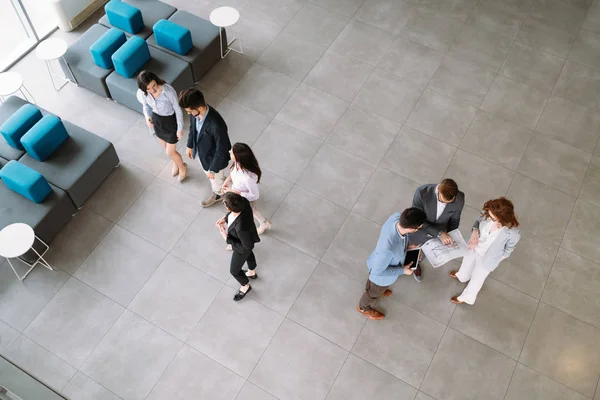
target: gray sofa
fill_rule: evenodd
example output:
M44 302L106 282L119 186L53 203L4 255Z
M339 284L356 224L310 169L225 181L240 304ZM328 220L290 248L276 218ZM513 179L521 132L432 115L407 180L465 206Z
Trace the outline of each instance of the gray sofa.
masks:
M144 28L140 32L134 35L146 39L153 34L153 29L154 24L162 19L168 19L177 9L172 6L157 0L120 0L123 2L131 5L137 8L141 11L144 24ZM106 15L105 15L97 22L107 28L111 28L115 27L110 24ZM125 32L127 36L131 36L131 33Z

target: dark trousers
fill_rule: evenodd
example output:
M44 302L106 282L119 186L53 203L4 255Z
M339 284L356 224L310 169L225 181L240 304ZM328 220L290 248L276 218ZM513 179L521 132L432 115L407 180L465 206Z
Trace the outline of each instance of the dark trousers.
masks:
M234 251L232 254L230 265L230 272L233 277L239 282L241 286L245 286L249 283L249 279L242 270L243 265L247 262L249 270L254 270L257 266L256 260L253 251L242 253L238 253Z
M366 288L364 293L359 302L359 306L362 310L366 310L371 309L374 307L378 300L388 287L389 286L379 286L375 284L368 279L366 284Z

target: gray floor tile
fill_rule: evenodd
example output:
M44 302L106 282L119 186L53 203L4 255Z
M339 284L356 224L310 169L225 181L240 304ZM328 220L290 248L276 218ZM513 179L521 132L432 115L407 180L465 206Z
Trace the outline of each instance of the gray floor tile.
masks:
M3 354L10 346L20 335L20 332L10 326L4 322L0 321L0 354ZM1 265L4 269L4 264L0 264Z
M478 2L477 0L421 0L420 6L424 7L431 10L446 12L452 12L462 16L466 20L467 18L476 6Z
M533 370L519 363L518 363L512 378L505 400L585 400L586 397L556 382Z
M381 160L400 129L400 124L387 119L355 105L350 105L327 138L326 142L372 163L378 164Z
M461 218L460 222L459 229L466 241L471 235L474 223L479 217L481 214L483 204L476 207L465 206L461 214ZM459 263L460 260L456 260L455 263ZM456 266L458 267L461 265L457 264ZM461 186L458 188L462 190Z
M81 371L95 381L121 397L129 399L144 399L150 392L181 347L182 343L173 337L131 312L127 309L104 337L98 346L82 366Z
M239 22L235 25L235 29L243 45L244 54L248 59L257 60L276 37L280 31L280 28L274 27L267 24L263 24L262 21L249 18L244 14L241 14Z
M446 52L450 49L452 43L463 27L465 19L461 14L450 11L440 11L425 7L417 7L400 32L400 35L415 42L419 43L435 50Z
M528 13L519 13L513 8L511 8L501 2L491 2L480 2L474 10L466 24L469 27L477 27L496 34L514 38L518 33Z
M417 43L412 42L399 36L391 46L386 54L378 64L377 69L383 72L392 74L400 78L411 80L421 86L425 87L439 66L445 54Z
M278 399L248 381L246 381L236 400L278 400Z
M516 363L515 361L464 335L450 328L446 332L442 340L423 383L421 387L422 391L435 397L449 400L470 399L490 399L503 399ZM477 375L476 381L472 378Z
M465 194L465 200L466 204L479 210L487 200L497 198L505 195L510 185L514 175L514 172L492 163L459 149L456 153L444 176L445 177L454 179L459 184L461 189Z
M335 269L321 262L315 270L288 314L287 317L343 348L350 351L362 329L365 323L365 319L351 305L357 302L364 290L363 284Z
M536 0L481 0L479 4L488 6L493 5L500 6L515 13L522 15L526 15L529 14Z
M500 72L501 74L547 92L551 91L562 69L565 60L557 56L525 46L516 42L512 47L508 55L504 65Z
M256 21L260 21L264 24L281 30L287 25L300 10L305 3L305 0L250 0L241 10L243 15Z
M352 101L372 71L373 66L357 60L331 51L327 51L304 80L305 83L347 101Z
M52 388L58 391L62 390L73 376L77 370L60 359L25 336L20 335L2 355L15 364Z
M583 30L580 30L569 55L570 60L586 64L597 68L600 67L600 34Z
M164 251L116 225L105 237L74 274L75 277L122 305L127 306L154 271L166 255Z
M280 315L255 301L247 299L238 304L232 300L236 290L226 287L219 294L187 340L187 344L234 372L245 378L248 377L280 326L284 318ZM260 272L260 279L264 278ZM262 273L262 264L260 270Z
M520 362L554 380L589 397L593 395L600 370L600 360L595 352L588 349L594 349L600 338L600 330L579 320L548 305L541 303L536 314L521 355ZM574 361L578 368L565 368L566 364Z
M462 139L477 111L476 108L460 101L452 99L428 89L423 94L421 98L406 121L406 125L412 128L435 137L455 146L459 145Z
M329 47L349 21L349 17L341 14L337 12L326 9L312 3L306 3L290 22L282 32L287 33L306 40L319 46Z
M577 200L563 239L561 247L574 252L591 260L598 260L600 257L600 248L595 234L596 228L600 222L600 208L589 204L580 200Z
M581 26L591 2L590 0L581 0L567 1L567 2L560 0L537 0L532 10L532 14L540 18L544 21L559 28L572 31L577 29Z
M500 69L510 49L513 38L509 36L501 35L486 30L478 26L465 26L454 41L450 49L448 54L454 58L465 61L496 71Z
M332 44L330 48L334 52L355 58L362 61L375 66L379 62L393 42L393 38L388 32L360 22L355 20L351 20L340 33Z
M346 351L291 321L285 320L250 377L250 381L278 397L285 399L290 398L301 400L309 400L324 399L338 374L348 354Z
M533 131L489 113L479 110L462 141L460 148L487 160L511 170L516 170L531 138Z
M581 29L598 33L600 32L600 3L596 0L592 4L587 14Z
M383 371L361 359L351 354L348 358L329 394L326 400L357 400L367 398L375 398L383 400L413 400L417 390L403 382L397 378Z
M592 153L600 135L600 113L583 106L561 98L553 96L549 99L536 129L539 132L561 142L587 152Z
M402 28L414 10L414 6L408 2L402 2L387 0L366 0L361 7L356 13L354 17L359 21L387 31L393 35L399 34Z
M279 176L292 182L297 180L323 143L316 138L295 129L290 126L275 120L273 120L267 127L255 143L253 148L257 158L260 162L261 167L278 175Z
M79 368L83 363L124 310L121 306L72 277L52 299L23 333L28 337L74 367Z
M553 91L553 95L567 99L579 104L586 106L600 112L600 99L597 98L597 94L600 90L600 71L586 65L567 60L565 64Z
M415 399L416 400L435 400L434 398L420 391Z
M232 89L249 70L254 65L252 60L236 53L232 52L226 57L220 60L201 78L200 83L201 87L222 96L227 95ZM214 103L209 101L209 105L216 106Z
M445 57L429 84L428 88L445 95L470 104L474 106L479 107L493 82L496 75L494 71L462 61L457 60L451 57Z
M260 185L260 198L258 201L258 206L260 211L266 218L270 218L276 211L293 186L292 183L270 172L263 170Z
M561 241L575 203L575 198L517 173L515 176L507 194L508 198L512 200L522 228L522 230L530 232L555 244L560 244Z
M303 80L322 56L327 48L307 41L305 36L301 35L294 35L283 32L277 36L269 46L262 54L258 60L259 63L273 70L298 80Z
M62 393L69 398L74 399L103 400L120 400L120 398L85 375L78 371L75 375L63 390Z
M419 185L418 183L406 178L386 169L378 167L353 208L353 212L380 224L384 223L390 215L411 206L414 192ZM380 201L385 197L386 201Z
M126 131L121 139L114 144L119 157L126 162L132 164L141 170L146 172L151 175L156 176L170 161L164 150L155 137L151 135L149 129L140 114L140 118Z
M529 144L518 168L518 172L571 195L576 196L579 192L583 179L591 158L590 154L545 136L536 133Z
M337 204L347 209L351 209L367 184L376 168L376 165L357 157L326 143L321 147L297 181L297 185L305 189L320 195Z
M600 208L600 157L592 157L590 164L587 169L579 195L579 198Z
M128 308L152 323L181 340L185 341L223 286L224 284L172 256L168 255L132 301Z
M378 306L386 315L386 319L379 321L368 320L354 346L352 353L415 387L420 386L446 326L392 299L387 299ZM389 343L402 343L402 346L390 346ZM414 281L411 277L403 277L399 279L408 279Z
M298 187L294 187L283 202L273 217L273 225L277 224L278 229L273 229L270 234L286 243L291 245L315 258L321 258L338 231L348 214L348 210L307 191Z
M576 32L569 31L561 29L546 22L541 18L534 15L530 15L523 25L515 41L517 43L533 48L537 50L547 52L562 57L567 57L574 42L576 37Z
M319 5L332 11L335 11L348 16L353 16L356 11L360 8L364 1L365 0L308 0L311 2Z
M494 113L501 117L509 120L531 129L535 128L545 106L548 97L547 93L508 78L498 75L494 82L481 106L482 110Z
M338 98L327 93L302 83L296 90L277 115L276 119L299 130L324 140L343 114L349 104L345 101Z
M322 259L322 261L360 282L365 282L368 276L366 261L368 257L374 249L380 233L381 226L358 215L352 211L338 232Z
M442 141L413 129L404 126L390 147L381 163L381 167L389 169L405 177L408 177L418 182L423 184L440 180L456 151L456 147L450 145Z
M231 143L240 142L246 143L252 145L260 135L265 128L270 123L270 118L251 109L235 102L225 97L219 104L218 110L226 122ZM186 162L191 163L188 159Z
M375 70L363 86L354 101L354 104L399 123L403 123L406 119L423 92L422 87L408 80L396 78L394 75Z

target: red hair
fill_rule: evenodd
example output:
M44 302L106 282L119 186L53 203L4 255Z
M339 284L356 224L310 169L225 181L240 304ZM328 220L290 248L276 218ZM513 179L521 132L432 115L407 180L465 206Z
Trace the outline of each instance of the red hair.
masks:
M518 227L519 223L515 214L513 204L510 200L505 197L501 197L497 199L488 200L484 205L482 215L487 218L490 218L490 212L494 214L494 215L501 224L509 228Z

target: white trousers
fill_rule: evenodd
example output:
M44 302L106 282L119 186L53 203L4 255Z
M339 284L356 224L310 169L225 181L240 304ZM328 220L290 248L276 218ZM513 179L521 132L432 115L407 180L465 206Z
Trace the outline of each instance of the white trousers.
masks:
M228 167L227 167L217 172L212 171L214 172L214 179L209 179L213 193L220 195L221 193L221 189L226 178L225 176L225 172ZM204 170L201 163L200 163L201 167L205 173L205 174L209 171ZM198 159L199 163L201 161Z
M469 282L459 297L458 295L458 300L471 305L475 302L477 296L485 280L491 271L484 267L483 261L483 257L474 251L469 251L464 257L460 268L456 275L460 282Z

